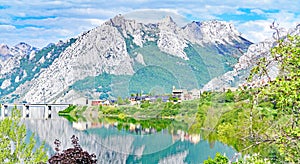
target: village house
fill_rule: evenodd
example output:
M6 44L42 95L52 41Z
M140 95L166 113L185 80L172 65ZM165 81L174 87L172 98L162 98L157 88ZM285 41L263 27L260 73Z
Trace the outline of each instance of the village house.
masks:
M178 98L178 102L182 102L183 99L184 101L187 97L188 93L186 89L176 89L174 85L173 87L172 92L172 97L174 98Z
M72 127L78 130L85 130L91 127L91 123L89 122L73 122L72 125Z
M110 101L108 100L91 100L91 106L98 106L102 105L103 106L109 106L110 105Z
M176 89L173 85L172 96L174 98L178 98L178 102L182 102L184 100L191 100L200 98L201 91L198 89L193 89L189 91L186 89Z
M191 99L193 100L194 99L199 99L200 97L201 92L200 91L199 89L193 89L189 91L188 94L189 94Z

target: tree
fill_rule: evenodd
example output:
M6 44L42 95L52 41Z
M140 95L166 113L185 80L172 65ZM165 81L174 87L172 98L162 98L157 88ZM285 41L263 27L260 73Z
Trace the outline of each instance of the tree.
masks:
M0 163L44 163L47 161L48 157L44 149L44 143L40 147L36 147L36 142L33 134L30 138L29 143L25 142L26 133L26 129L25 125L20 123L21 114L19 110L15 107L12 111L12 115L9 117L7 117L0 121Z
M120 97L118 97L117 100L117 104L120 105L124 105L125 104L122 98Z
M226 91L225 96L225 102L233 102L234 100L234 93L229 89L230 90Z
M276 46L270 50L272 56L261 58L251 71L249 78L250 81L254 77L265 77L268 79L267 83L253 88L245 88L238 93L244 97L238 99L240 100L239 104L242 104L244 98L248 98L247 107L239 112L243 114L241 118L246 118L244 119L239 119L239 117L235 117L232 122L223 119L217 129L219 133L229 138L227 133L233 133L234 131L238 131L240 135L230 134L234 136L246 145L239 149L238 151L249 155L249 158L239 162L240 163L270 163L270 161L276 163L300 163L300 123L299 119L300 105L300 35L295 35L293 36L289 35L283 38L279 38L278 30L273 23L272 28L276 30L277 42ZM275 79L271 79L268 69L271 64L277 64L279 70L279 74ZM240 116L233 111L226 113L232 116ZM237 127L240 125L249 125L249 132L243 130L248 129L244 126ZM216 163L216 159L209 159L208 162L212 163ZM271 152L261 150L262 147L273 151ZM262 153L259 155L254 154L253 151ZM234 126L236 130L230 131L227 129L233 129ZM231 127L229 123L233 123Z
M214 159L213 159L210 157L202 163L206 164L225 164L229 163L229 159L225 156L223 156L219 153L216 153L216 155Z
M264 159L257 154L249 155L247 156L243 159L241 159L237 162L229 162L229 161L228 157L224 156L219 153L216 153L216 155L214 159L213 159L209 157L206 161L205 159L204 164L230 164L228 163L237 164L268 164L272 163L267 159Z
M271 52L273 59L272 61L268 61L264 58L261 59L258 65L254 68L252 72L261 76L265 75L269 77L268 73L266 70L268 65L272 62L278 63L279 70L279 74L275 80L269 82L268 85L259 88L259 90L255 96L256 96L259 102L258 103L264 100L274 103L274 109L279 115L289 120L282 124L278 124L275 128L277 135L271 138L269 136L268 140L272 140L274 144L278 147L281 154L286 162L296 163L300 163L300 124L299 120L300 104L300 35L290 36L290 35L285 38L278 40L278 45L272 48Z
M151 105L149 101L144 101L140 106L140 107L145 109L149 107Z

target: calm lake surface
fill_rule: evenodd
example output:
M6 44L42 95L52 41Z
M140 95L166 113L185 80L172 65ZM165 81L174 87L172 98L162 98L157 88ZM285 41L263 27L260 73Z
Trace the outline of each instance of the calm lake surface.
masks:
M45 141L50 155L54 154L54 140L58 138L61 142L61 150L71 147L71 135L76 135L79 139L80 144L84 150L97 155L98 163L133 163L131 164L140 163L174 163L178 164L183 163L201 163L210 156L213 157L218 152L225 154L229 157L233 157L236 151L231 147L219 142L215 142L210 144L207 140L203 140L199 135L191 135L184 133L184 129L179 129L171 131L170 129L165 129L157 130L153 128L142 128L141 126L133 124L128 124L126 128L118 126L118 122L112 123L108 123L104 121L81 122L73 123L64 118L57 115L55 110L61 110L59 109L53 109L51 119L42 119L42 114L37 110L31 113L31 119L25 119L24 122L28 130L28 134L35 133L39 144L43 141Z

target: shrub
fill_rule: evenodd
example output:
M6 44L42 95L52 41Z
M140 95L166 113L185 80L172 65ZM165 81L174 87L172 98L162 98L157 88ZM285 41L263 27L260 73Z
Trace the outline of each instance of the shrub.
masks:
M90 164L96 164L97 160L96 159L95 160L96 156L95 154L90 154L86 151L83 151L83 150L78 142L79 140L77 139L79 138L74 135L71 137L72 145L75 147L64 150L61 153L59 148L61 143L57 138L54 142L54 143L56 146L55 151L57 152L47 161L51 164L71 163Z

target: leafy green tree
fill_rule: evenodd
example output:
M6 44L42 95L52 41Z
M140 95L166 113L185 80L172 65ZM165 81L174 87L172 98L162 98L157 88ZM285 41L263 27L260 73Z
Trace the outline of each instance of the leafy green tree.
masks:
M227 157L223 156L219 153L216 153L216 155L214 159L213 160L210 156L207 161L206 159L204 162L204 164L225 164L229 163L229 159Z
M254 66L249 77L250 81L254 77L265 77L268 79L267 83L253 88L245 88L238 91L237 95L242 95L237 99L241 102L236 103L237 108L239 106L244 110L233 110L223 115L219 121L217 131L220 139L224 142L239 147L238 151L246 154L250 154L248 158L238 162L241 163L300 163L300 123L299 119L300 107L300 35L295 35L279 39L276 46L271 49L271 56L267 58L261 58L255 67ZM279 69L279 74L275 79L271 79L268 71L270 64L276 63ZM240 147L238 142L234 141L230 136L245 144L245 146ZM262 155L255 155L254 152L260 152ZM266 152L260 148L263 148L271 152ZM216 162L213 158L208 161ZM247 106L242 107L246 102Z
M267 86L260 87L257 96L259 100L265 100L273 102L275 105L275 111L280 115L288 119L284 124L280 124L275 128L277 135L273 137L274 142L278 147L281 153L285 158L285 162L300 163L300 130L299 126L300 124L299 120L300 104L300 35L295 36L289 36L286 38L278 41L278 46L274 47L271 51L272 56L275 62L277 62L279 66L279 73L278 77L274 80L269 82ZM259 65L253 69L256 74L269 76L265 70L268 63L267 59L262 59Z
M225 96L225 102L233 102L234 100L234 93L229 89L230 90L226 91Z
M36 147L36 142L33 135L30 138L29 143L25 142L26 133L26 129L25 125L20 123L21 115L19 109L13 108L11 117L7 117L0 121L0 163L12 163L10 164L19 163L44 163L47 161L48 157L44 149L44 143L41 147Z
M149 107L151 105L149 101L144 101L140 106L140 107L145 109Z
M216 155L214 159L213 160L210 156L206 161L205 159L204 164L230 164L228 163L237 164L270 164L271 162L267 159L262 158L259 154L255 154L246 156L244 159L241 159L236 162L229 162L231 161L227 158L229 157L224 156L219 153L216 153Z
M127 97L124 101L125 104L127 105L131 103L129 99Z
M117 100L117 104L120 105L124 105L125 104L123 99L120 97L118 97Z

